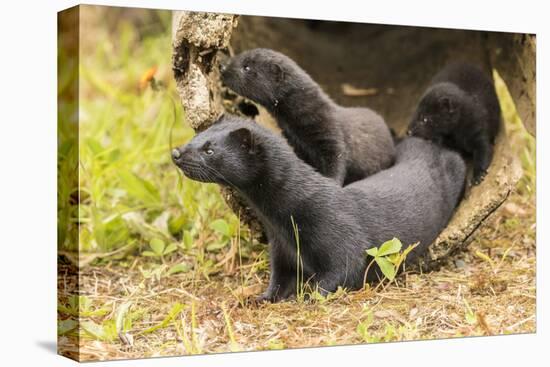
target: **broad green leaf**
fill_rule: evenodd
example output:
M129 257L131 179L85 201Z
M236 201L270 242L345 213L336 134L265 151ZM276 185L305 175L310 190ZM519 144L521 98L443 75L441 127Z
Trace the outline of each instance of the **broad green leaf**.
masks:
M217 219L210 223L210 228L220 233L225 236L230 237L231 237L230 229L228 223L223 219Z
M178 246L177 243L170 243L164 250L164 255L166 255L177 250Z
M207 251L217 251L223 248L227 245L227 242L218 242L220 243L215 243L209 244L206 248Z
M396 238L392 238L394 239L385 242L380 246L378 252L378 256L385 256L399 252L401 250L402 244L400 240Z
M386 257L390 262L396 266L401 262L401 257L402 257L400 253L395 253L387 256Z
M371 256L376 257L378 253L378 248L374 247L371 248L366 250L367 254Z
M395 276L395 266L388 260L384 257L375 257L375 260L385 277L391 281L394 280Z
M165 246L165 244L163 240L157 238L150 240L150 246L154 253L158 255L158 256L162 256L164 252Z
M58 329L58 335L64 335L77 328L79 323L75 320L71 319L66 319L68 320L62 320L58 321L58 326L57 331Z
M188 272L191 268L189 264L185 263L181 263L173 266L167 271L167 275L170 275L182 272L184 273Z
M106 339L106 335L104 329L102 325L99 325L92 321L82 321L81 324L82 329L94 338L97 339L101 340L105 340Z
M142 254L143 256L150 257L157 257L160 256L155 253L151 251L143 251Z

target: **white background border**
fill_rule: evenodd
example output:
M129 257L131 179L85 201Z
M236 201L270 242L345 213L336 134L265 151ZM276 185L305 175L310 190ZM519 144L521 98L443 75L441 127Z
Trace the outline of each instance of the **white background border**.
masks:
M39 1L17 0L4 2L0 15L1 38L0 119L0 157L2 177L0 181L0 243L1 247L0 358L4 366L20 365L65 366L75 363L55 355L56 322L56 12L78 3L73 1L51 0ZM548 93L550 61L548 53L548 12L543 1L469 1L359 1L343 0L331 1L241 0L230 2L199 0L176 1L158 0L110 1L88 1L94 4L211 11L230 13L357 21L377 23L537 33L537 168L537 245L537 333L532 335L489 337L281 351L244 353L191 357L180 357L99 363L108 366L212 366L331 365L433 365L458 366L483 364L494 366L541 365L548 352L550 338L548 312L548 269L548 229L542 208L549 205L547 191L549 184L545 161L548 157L547 135L548 105L540 101L550 101Z

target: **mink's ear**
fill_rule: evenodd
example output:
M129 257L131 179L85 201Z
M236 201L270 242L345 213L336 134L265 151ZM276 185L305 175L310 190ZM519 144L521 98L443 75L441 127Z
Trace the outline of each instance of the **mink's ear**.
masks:
M271 72L274 76L275 80L279 82L280 81L284 80L285 76L284 70L283 69L280 65L280 64L275 63L271 63L270 66Z
M251 153L255 152L254 136L251 130L245 127L242 127L229 133L230 138L237 143L239 147Z
M452 113L454 112L454 104L450 98L448 97L443 97L439 99L439 104L442 109L447 112Z

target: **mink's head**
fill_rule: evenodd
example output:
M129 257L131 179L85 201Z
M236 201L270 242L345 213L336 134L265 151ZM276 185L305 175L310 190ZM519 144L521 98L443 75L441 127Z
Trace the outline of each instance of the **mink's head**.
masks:
M222 79L223 83L238 94L248 98L262 105L268 109L276 108L279 103L291 89L299 87L290 80L292 75L298 73L303 74L303 79L310 79L304 71L288 57L278 52L268 49L259 48L246 51L233 57L226 66L222 66Z
M254 182L261 176L262 168L262 156L263 150L251 122L232 116L223 116L206 130L197 134L190 142L172 150L172 158L174 162L188 178L198 181L221 184L241 189Z
M460 89L453 85L448 83L441 83L429 89L422 98L409 125L408 134L431 140L439 140L450 134L455 130L459 123L461 111L460 112L461 99L464 98L463 93Z

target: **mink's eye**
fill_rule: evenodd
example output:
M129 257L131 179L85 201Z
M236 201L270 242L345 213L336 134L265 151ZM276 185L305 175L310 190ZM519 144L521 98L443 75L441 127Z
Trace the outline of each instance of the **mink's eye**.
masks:
M211 146L210 142L206 142L202 147L202 152L207 155L211 155L215 152L214 151L211 147Z
M428 123L429 121L428 117L424 116L422 120L424 123Z
M244 67L243 65L243 70L246 71L250 71L250 66L246 65Z

